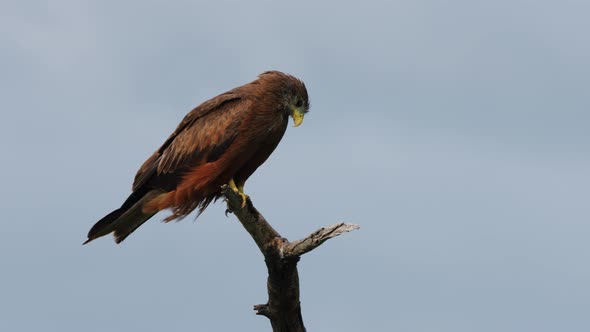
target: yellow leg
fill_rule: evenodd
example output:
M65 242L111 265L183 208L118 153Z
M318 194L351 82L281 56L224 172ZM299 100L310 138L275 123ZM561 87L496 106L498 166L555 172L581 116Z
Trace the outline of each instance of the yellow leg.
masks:
M234 180L232 178L229 183L229 185L232 190L240 195L242 199L242 203L241 206L242 208L246 206L246 204L248 197L244 192L243 189L244 189L244 185L237 186Z

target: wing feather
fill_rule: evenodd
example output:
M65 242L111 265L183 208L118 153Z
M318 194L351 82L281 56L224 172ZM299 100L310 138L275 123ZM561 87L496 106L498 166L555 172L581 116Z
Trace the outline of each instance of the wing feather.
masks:
M237 137L240 125L247 115L246 111L250 105L250 101L241 97L236 93L231 91L203 103L191 111L181 122L176 129L161 147L144 163L136 174L133 186L134 191L146 186L172 190L181 179L183 173L196 166L217 159L231 144Z

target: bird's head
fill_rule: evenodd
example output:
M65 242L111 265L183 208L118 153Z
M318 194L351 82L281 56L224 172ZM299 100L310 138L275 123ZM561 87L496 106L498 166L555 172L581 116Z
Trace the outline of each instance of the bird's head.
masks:
M309 102L307 97L307 93L305 90L305 94L296 93L291 95L291 98L287 110L289 114L293 119L294 123L294 127L298 126L302 123L304 116L309 110ZM302 89L305 89L304 85Z
M273 87L273 90L277 92L279 96L281 104L279 108L281 112L285 112L286 115L293 117L294 127L299 126L302 122L305 114L309 111L310 105L306 88L304 83L295 77L278 71L268 71L261 74L258 78Z

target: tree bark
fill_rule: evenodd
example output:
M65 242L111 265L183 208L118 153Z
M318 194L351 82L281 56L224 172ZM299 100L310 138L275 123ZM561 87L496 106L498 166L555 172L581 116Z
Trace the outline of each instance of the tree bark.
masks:
M268 272L267 286L268 294L268 300L266 304L255 305L254 309L257 315L261 315L269 318L274 332L306 332L301 313L299 282L297 267L300 256L316 248L329 239L339 235L360 228L356 225L340 223L325 227L318 230L301 240L290 242L276 231L256 209L248 197L246 205L242 207L242 197L226 186L222 188L228 207L228 212L233 212L251 236L264 256Z

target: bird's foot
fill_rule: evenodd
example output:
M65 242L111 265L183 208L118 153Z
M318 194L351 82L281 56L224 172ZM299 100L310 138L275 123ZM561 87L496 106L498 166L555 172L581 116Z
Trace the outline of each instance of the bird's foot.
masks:
M249 198L249 196L242 192L238 194L240 195L242 199L241 208L244 208L246 206L248 198Z
M248 198L249 198L248 195L245 194L243 190L243 185L239 186L238 187L233 179L231 179L229 183L230 188L236 193L239 194L242 199L241 208L243 208L246 206Z
M225 212L225 216L228 217L228 214L233 214L233 212L229 207L227 208L226 208Z

